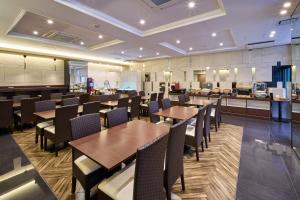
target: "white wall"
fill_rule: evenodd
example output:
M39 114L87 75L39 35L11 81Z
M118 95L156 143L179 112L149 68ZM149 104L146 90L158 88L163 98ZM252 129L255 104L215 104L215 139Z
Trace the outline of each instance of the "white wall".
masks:
M282 65L291 65L291 45L286 45L284 46L278 46L269 48L255 49L251 51L245 50L226 52L195 55L190 57L186 56L167 59L152 60L134 65L135 70L140 70L144 72L151 72L151 81L154 81L154 85L158 85L157 83L164 81L163 72L169 70L173 72L173 82L180 82L181 87L189 88L190 82L194 81L193 74L193 70L202 70L209 66L209 69L206 73L206 81L214 82L216 87L216 82L220 81L219 70L228 69L229 73L228 80L225 82L220 82L221 87L229 87L233 81L242 82L252 82L252 67L256 68L256 72L253 81L262 81L267 82L272 81L272 66L276 65L277 61L281 61ZM184 82L184 71L187 71L187 78ZM238 72L236 76L234 74L234 68L238 68ZM155 71L157 74L157 81L154 80ZM216 70L216 79L214 80L214 70ZM298 70L300 74L300 66Z
M64 85L64 60L57 59L55 63L56 67L56 71L55 72L54 61L52 58L48 58L32 56L26 56L26 69L24 69L24 59L23 55L12 54L6 53L0 53L0 86L12 86L47 85Z

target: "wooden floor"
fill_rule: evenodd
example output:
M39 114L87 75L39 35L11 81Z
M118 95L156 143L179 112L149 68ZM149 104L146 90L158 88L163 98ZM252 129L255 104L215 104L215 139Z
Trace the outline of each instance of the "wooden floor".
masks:
M173 188L173 192L180 196L183 199L203 199L216 200L235 199L236 187L240 156L240 152L243 129L242 127L226 124L222 124L220 129L217 133L212 130L212 140L209 144L209 148L200 153L200 162L196 161L195 156L189 157L191 156L185 157L185 175L186 191L182 193L180 185L180 179ZM76 191L76 195L71 195L71 151L70 147L60 150L58 157L55 157L53 153L41 151L39 145L34 144L35 129L29 129L22 132L16 132L12 135L22 149L59 199L63 200L72 199L84 199L84 193L79 184L79 186Z

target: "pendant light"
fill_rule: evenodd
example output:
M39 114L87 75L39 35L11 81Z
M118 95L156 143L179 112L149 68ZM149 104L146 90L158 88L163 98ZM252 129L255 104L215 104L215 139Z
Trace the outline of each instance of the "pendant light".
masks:
M56 58L53 59L54 71L56 71Z
M28 56L24 55L23 54L24 60L24 69L25 71L27 66L26 65L26 57Z

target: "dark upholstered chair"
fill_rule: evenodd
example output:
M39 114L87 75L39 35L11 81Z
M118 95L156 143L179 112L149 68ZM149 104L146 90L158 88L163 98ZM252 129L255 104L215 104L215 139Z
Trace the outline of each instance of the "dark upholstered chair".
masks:
M13 132L13 121L14 123L13 114L13 101L11 100L0 100L0 128L6 128L10 129L11 133Z
M157 99L157 93L152 93L150 96L150 101L156 101Z
M126 107L124 108L128 109L129 103L129 98L120 98L119 100L118 98L118 103L117 107L119 108Z
M128 97L131 98L137 96L139 94L135 91L131 91L128 93Z
M36 122L36 118L33 113L35 112L35 102L39 101L40 99L40 97L33 97L35 98L30 98L22 99L21 102L21 110L15 112L16 119L15 123L17 126L18 122L20 122L21 128L22 131L23 129L24 124L32 124Z
M108 112L107 113L107 118L108 128L110 128L118 125L124 123L128 122L128 115L127 108L124 107L120 108L114 109Z
M201 144L202 150L203 151L204 151L203 144L203 137L204 123L204 119L206 108L207 107L202 107L204 108L199 109L196 119L196 123L195 126L187 125L185 141L186 144L195 148L196 154L196 158L198 162L199 160L199 147Z
M79 99L79 103L81 106L84 102L85 103L89 102L90 98L90 94L88 93L83 93L85 94L80 94Z
M15 95L17 96L13 96L13 98L12 98L14 103L20 103L22 99L29 98L30 98L30 95Z
M40 145L41 149L43 149L43 145L44 129L45 128L53 125L53 120L39 122L38 120L40 119L37 119L36 132L35 142L37 145L38 141L38 137L40 136ZM56 101L46 100L44 101L39 101L35 102L35 111L33 112L41 112L46 111L55 110L56 105Z
M149 102L153 101L157 101L157 93L151 93ZM148 103L145 103L141 104L141 106L142 111L146 112L144 111L148 112L149 108L148 110Z
M98 199L108 199L106 198L123 200L128 199L139 200L165 200L165 193L163 188L164 166L164 161L168 138L168 134L159 138L152 143L138 149L136 156L136 164L123 169L121 172L118 172L109 178L101 182L98 187L99 191Z
M157 102L158 100L159 106L161 109L162 107L162 102L164 95L163 91L162 93L161 91L159 94L158 92Z
M162 100L162 109L167 109L171 107L172 107L171 102L169 98L166 98Z
M56 156L58 155L57 146L58 144L66 142L71 140L71 133L69 120L73 118L77 117L78 110L78 106L77 105L74 105L70 106L65 106L58 108L55 110L55 114L54 125L52 126L46 127L44 130L44 149L47 150L47 139L50 139L53 143L54 151Z
M164 185L166 193L167 199L167 200L171 200L171 193L172 187L178 178L181 177L181 183L183 192L185 190L184 175L183 159L185 138L187 123L186 121L181 121L170 128L169 138L168 143L165 164Z
M42 101L46 100L50 100L50 91L48 90L43 90L41 93L41 99Z
M160 117L156 115L152 114L158 112L159 112L159 106L157 101L150 101L149 104L149 109L148 113L149 111L150 121L152 123L159 123L160 121Z
M73 94L64 94L66 95L62 95L62 99L74 98L76 96Z
M115 101L121 98L119 97L121 96L120 93L116 93L112 95L111 94L109 98L111 98L109 100Z
M211 112L211 116L212 124L213 122L215 126L215 130L218 131L218 127L220 127L221 119L221 105L222 99L221 97L217 99L217 103L215 107L216 108L212 108Z
M83 106L83 115L95 113L99 113L100 107L100 102L98 101L95 101L93 102L84 103Z
M97 99L95 100L102 102L110 101L109 100L109 95L98 95Z
M132 98L130 108L128 110L129 117L131 120L136 117L138 117L139 120L140 116L140 110L141 96L136 96Z
M62 95L64 94L61 93L51 93L50 95L50 99L62 99Z
M0 96L0 100L7 100L7 97L3 96Z
M179 103L180 106L184 106L186 101L185 100L185 95L184 94L180 94L178 97Z
M93 187L105 178L106 174L105 169L81 153L77 149L72 148L72 189L71 191L74 195L76 188L76 179L78 180L85 191L85 200L90 199L90 191L92 187ZM70 120L71 128L71 134L72 140L80 139L81 138L101 131L100 118L99 114L89 114L74 118Z
M210 118L212 105L210 104L206 106L206 109L204 123L204 135L206 143L206 148L208 148L207 143L207 136L209 139L209 141L211 141L210 132Z
M190 98L189 93L185 93L184 95L185 101L186 102L190 101Z
M140 91L139 94L139 96L143 96L141 97L145 96L145 91Z
M75 105L79 105L79 99L76 97L72 97L74 98L66 98L62 100L62 106Z

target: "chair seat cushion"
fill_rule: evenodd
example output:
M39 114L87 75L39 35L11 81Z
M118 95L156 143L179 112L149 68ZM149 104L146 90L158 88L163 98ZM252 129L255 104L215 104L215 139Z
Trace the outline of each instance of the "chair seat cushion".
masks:
M195 134L195 127L190 125L187 125L186 131L186 135L193 136L194 138Z
M21 117L21 111L19 110L17 111L16 111L13 113L19 117Z
M45 128L53 125L53 121L47 121L39 123L36 125L38 127L36 128L43 129Z
M190 118L192 119L188 120L188 124L192 126L195 126L196 124L196 118Z
M141 104L141 107L148 107L148 104Z
M116 173L112 176L109 178L104 180L98 185L98 189L113 199L132 200L133 198L134 177L135 169L135 164L133 164L129 166Z
M74 161L74 162L82 172L86 175L88 175L97 170L101 168L102 167L95 162L84 155L82 156L81 156Z
M44 131L48 132L49 133L55 134L55 126L49 126L45 128Z
M217 109L213 108L211 110L211 115L209 116L214 117L215 117L215 114L216 110Z
M110 109L103 109L99 111L100 113L105 114L110 111L112 110Z

